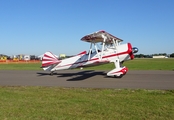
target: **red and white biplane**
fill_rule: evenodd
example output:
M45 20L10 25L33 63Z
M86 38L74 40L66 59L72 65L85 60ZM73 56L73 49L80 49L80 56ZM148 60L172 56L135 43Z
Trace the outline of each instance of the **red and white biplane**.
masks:
M42 60L42 68L46 71L50 71L50 75L53 75L53 72L58 70L62 70L76 68L80 67L81 68L86 66L90 66L104 64L112 62L115 64L115 69L112 70L107 73L107 76L121 77L127 73L128 69L124 66L122 66L123 62L125 61L134 59L134 53L136 53L138 52L138 48L134 47L132 49L132 45L130 43L122 44L121 43L123 40L112 35L105 31L99 31L85 36L81 38L81 40L86 42L90 43L90 48L88 53L85 51L82 52L72 57L61 60L58 59L55 55L50 52L46 52L43 57Z

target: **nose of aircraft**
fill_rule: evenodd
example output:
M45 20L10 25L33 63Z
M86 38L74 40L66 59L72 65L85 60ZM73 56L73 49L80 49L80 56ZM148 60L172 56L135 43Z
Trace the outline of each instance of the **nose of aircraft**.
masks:
M137 47L133 47L132 50L133 53L137 53L138 52L138 48Z

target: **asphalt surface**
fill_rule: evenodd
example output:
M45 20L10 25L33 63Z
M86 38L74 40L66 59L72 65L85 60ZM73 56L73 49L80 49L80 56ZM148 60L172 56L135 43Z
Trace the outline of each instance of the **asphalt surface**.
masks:
M120 89L124 88L129 89L167 89L174 89L174 71L129 71L126 75L121 78L107 77L106 74L109 71L102 71L82 70L74 70L58 71L52 76L50 76L48 72L42 71L32 71L4 70L0 70L0 86L47 86L68 87L72 87L93 88L115 88Z

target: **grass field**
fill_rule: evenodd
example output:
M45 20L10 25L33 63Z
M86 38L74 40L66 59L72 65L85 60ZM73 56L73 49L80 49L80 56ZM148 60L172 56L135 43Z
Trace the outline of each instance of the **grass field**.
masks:
M10 63L8 64L0 64L0 70L43 70L39 67L41 67L41 63Z
M67 88L45 87L0 87L0 119L3 120L84 120L117 120L124 119L147 120L173 120L174 116L174 90L167 91L151 90L130 90L126 89L122 90L114 89L93 89L71 88Z
M135 59L133 60L132 60L124 62L123 66L124 65L130 70L174 70L174 59ZM99 66L91 67L90 66L90 70L91 68L97 70L95 69L99 70L101 69L108 70L114 69L114 67L115 67L113 63L109 64L107 64Z
M0 86L0 119L3 120L90 120L127 120L131 119L142 120L174 120L174 90L144 90L140 89L136 90L130 89L99 89L77 88L70 88L48 87L30 87L22 86L16 87L4 86ZM174 70L174 59L137 59L125 62L124 65L128 67L130 71L131 70ZM18 64L0 64L0 70L40 70L41 63L34 63ZM114 64L107 64L99 66L85 68L83 69L106 70L110 70L114 68Z

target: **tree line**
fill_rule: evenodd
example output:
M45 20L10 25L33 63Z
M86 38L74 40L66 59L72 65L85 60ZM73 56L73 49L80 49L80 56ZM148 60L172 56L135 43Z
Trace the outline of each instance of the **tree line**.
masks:
M134 55L136 59L137 58L152 58L154 56L163 56L170 57L174 57L174 53L170 54L164 53L161 53L157 54L152 54L148 55L144 54L136 54Z

